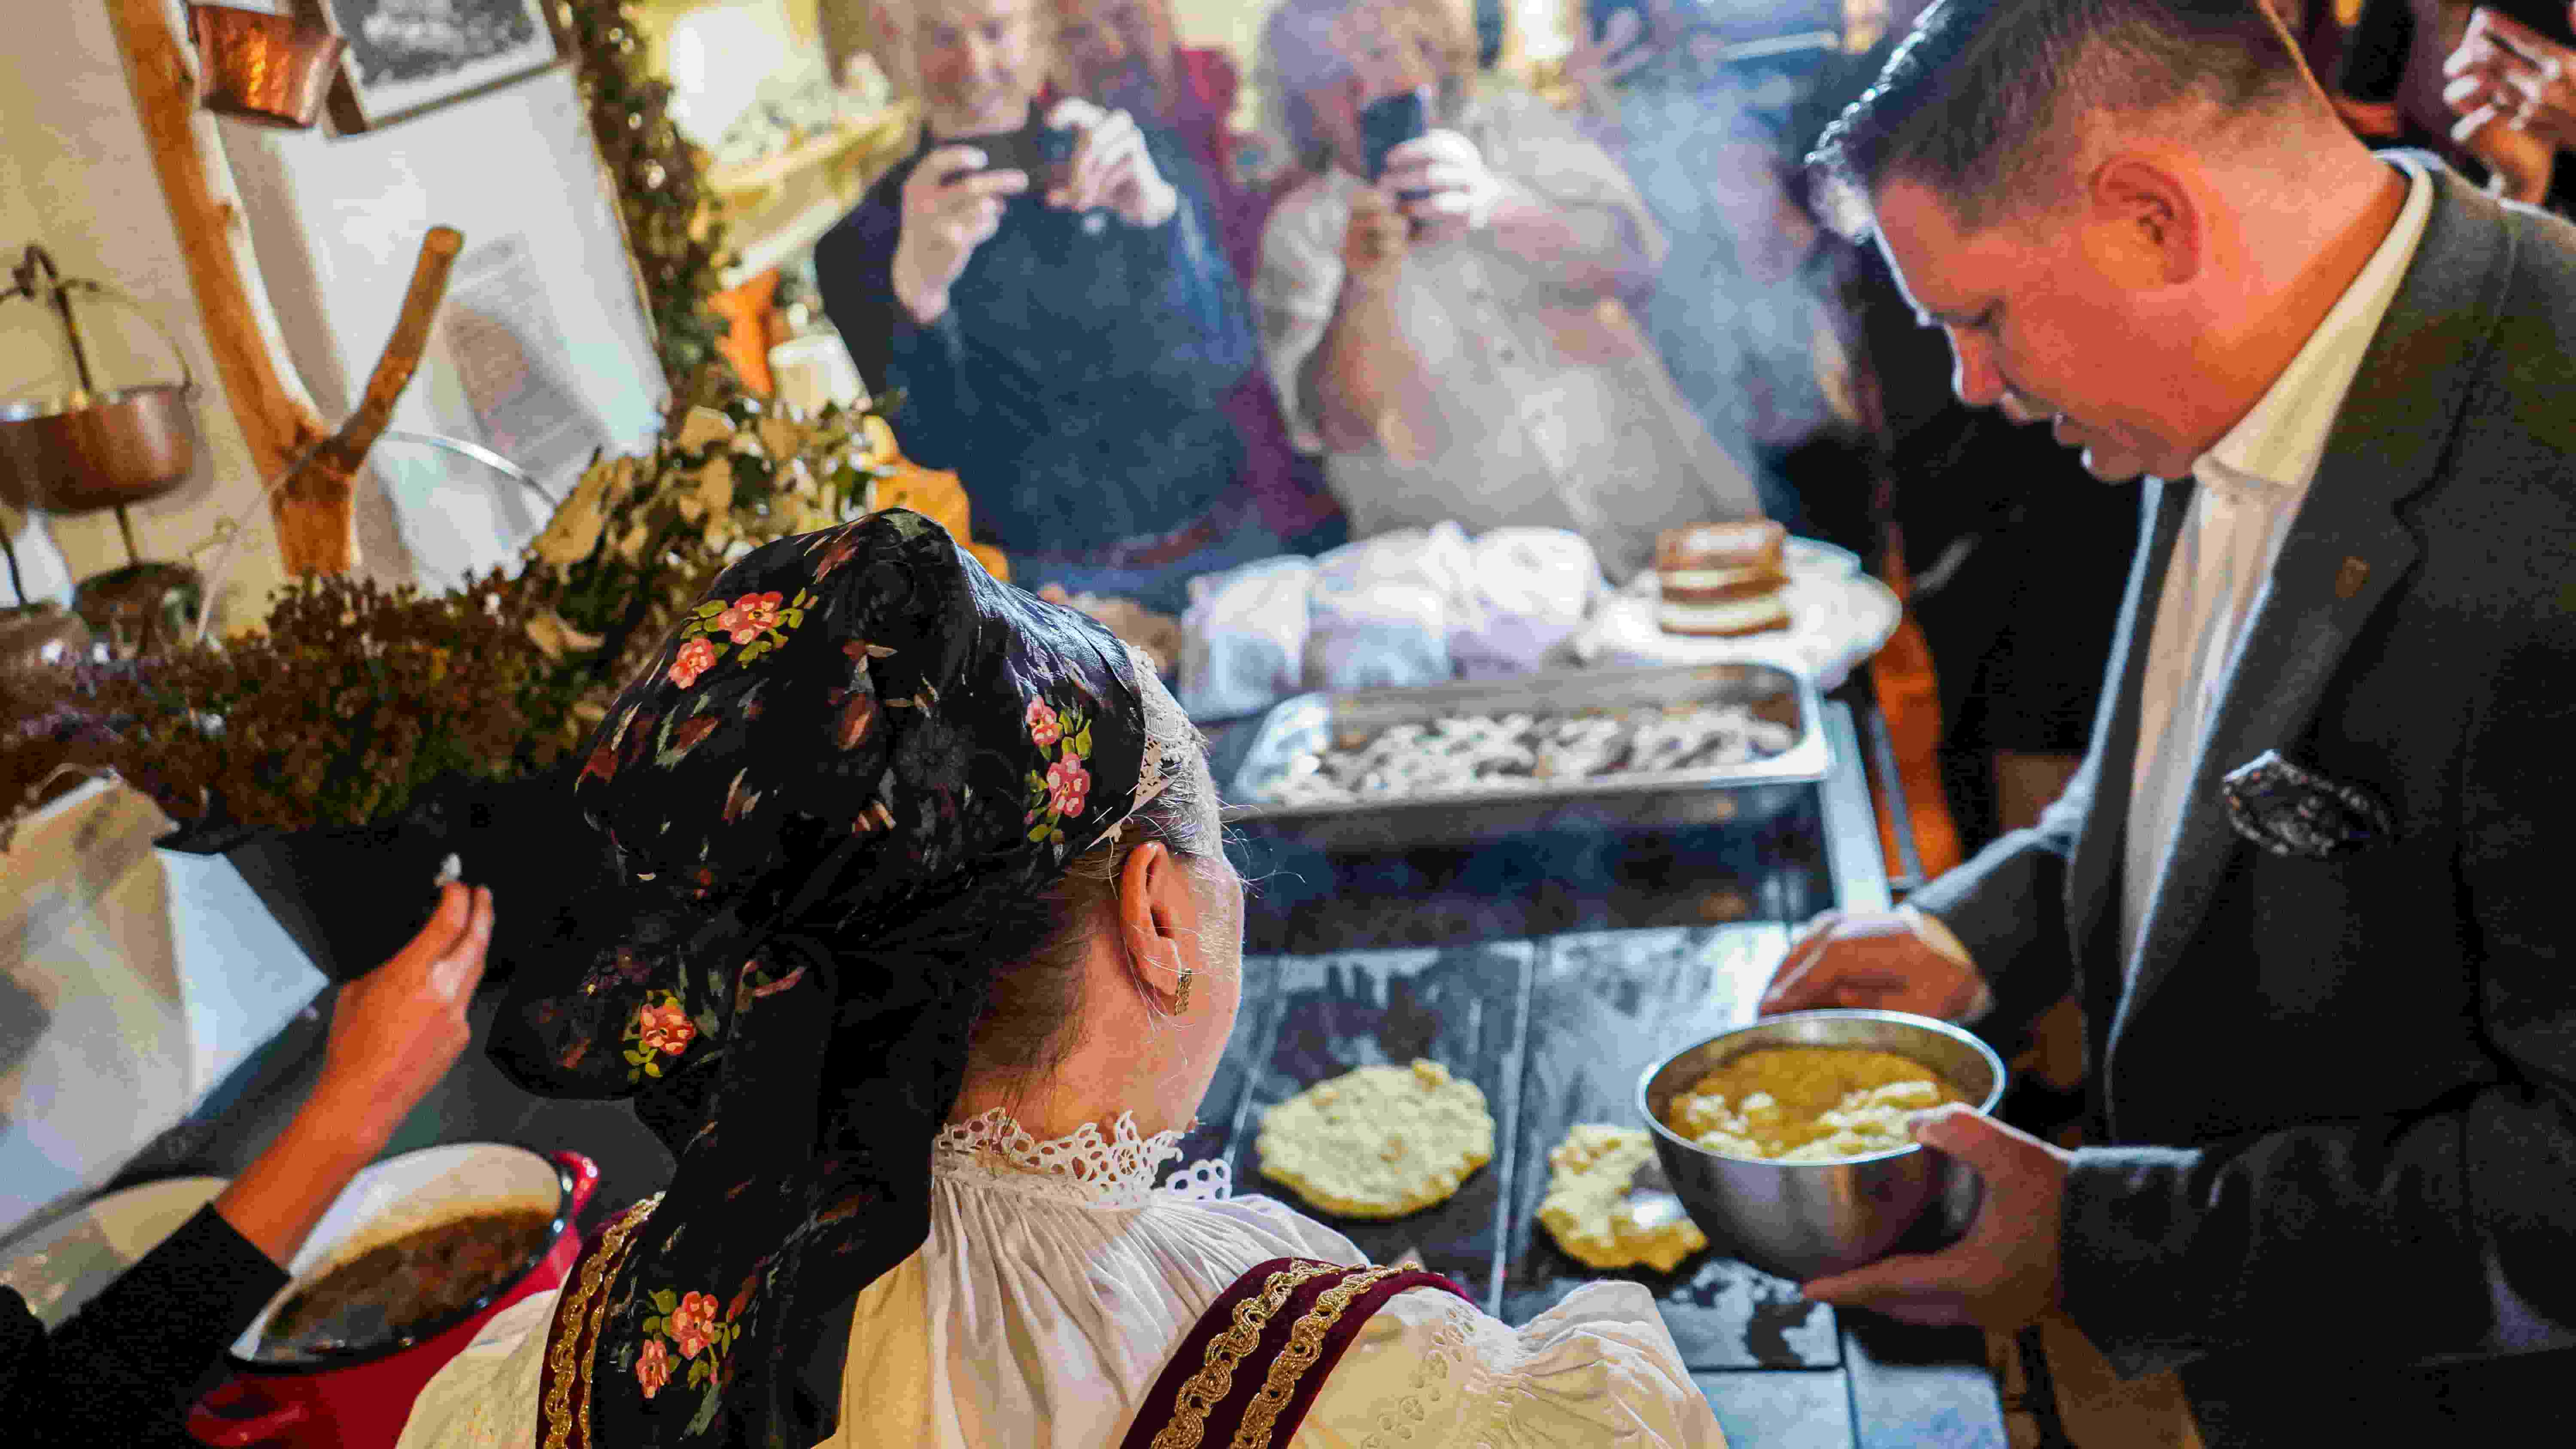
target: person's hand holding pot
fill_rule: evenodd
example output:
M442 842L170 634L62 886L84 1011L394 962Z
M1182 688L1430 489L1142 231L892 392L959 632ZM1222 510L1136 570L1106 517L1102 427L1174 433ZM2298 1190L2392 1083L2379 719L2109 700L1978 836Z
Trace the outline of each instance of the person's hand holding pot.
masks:
M1931 942L1907 911L1841 913L1831 909L1812 919L1790 946L1760 1000L1760 1015L1829 1008L1896 1011L1949 1020L1971 1016L1988 1000L1983 981L1974 970Z

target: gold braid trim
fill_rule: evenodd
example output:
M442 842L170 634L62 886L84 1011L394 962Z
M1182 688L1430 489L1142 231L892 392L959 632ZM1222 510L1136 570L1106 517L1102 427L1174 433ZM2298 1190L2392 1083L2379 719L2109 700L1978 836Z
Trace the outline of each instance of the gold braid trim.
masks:
M1381 1267L1354 1274L1321 1295L1313 1308L1293 1325L1286 1346L1272 1364L1264 1384L1246 1408L1244 1419L1230 1449L1262 1449L1269 1444L1274 1424L1296 1389L1297 1382L1318 1358L1327 1333L1342 1316L1352 1301L1384 1278L1405 1270L1394 1267Z
M559 1303L547 1352L551 1384L541 1410L545 1449L566 1449L573 1430L573 1380L577 1371L581 1387L580 1442L586 1446L590 1442L588 1417L592 1362L578 1351L585 1336L595 1330L606 1309L606 1287L627 1253L630 1235L648 1219L663 1197L658 1194L623 1211L605 1231L599 1251L590 1255L566 1302Z
M1176 1394L1173 1421L1156 1434L1149 1449L1197 1449L1205 1434L1205 1417L1228 1393L1237 1365L1257 1346L1270 1319L1302 1283L1316 1277L1343 1270L1337 1265L1308 1263L1282 1270L1267 1277L1260 1293L1239 1301L1233 1310L1231 1327L1208 1343L1202 1367Z

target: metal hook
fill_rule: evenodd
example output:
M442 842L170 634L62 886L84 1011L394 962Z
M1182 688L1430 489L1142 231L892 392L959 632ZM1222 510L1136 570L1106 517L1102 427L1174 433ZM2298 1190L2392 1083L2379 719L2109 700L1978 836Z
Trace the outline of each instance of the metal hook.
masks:
M86 350L74 320L69 299L71 286L63 281L57 265L41 245L30 242L12 274L14 289L0 299L23 294L40 305L46 302L46 292L39 287L38 273L41 268L46 286L50 289L52 305L60 316L74 361L82 402L96 390Z

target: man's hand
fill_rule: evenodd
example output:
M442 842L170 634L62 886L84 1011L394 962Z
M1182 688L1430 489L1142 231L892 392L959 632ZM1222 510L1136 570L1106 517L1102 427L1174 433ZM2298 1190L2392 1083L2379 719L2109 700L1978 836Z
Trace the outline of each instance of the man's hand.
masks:
M1393 287L1410 244L1410 224L1382 192L1371 190L1355 194L1341 247L1346 286L1381 294Z
M944 146L925 155L902 187L900 232L891 268L892 291L917 324L927 325L945 313L949 304L948 291L978 246L996 232L1007 197L1025 190L1030 180L1021 170L981 170L989 161L985 153L971 146Z
M1974 972L1923 940L1904 916L1894 912L1843 913L1829 910L1812 920L1785 954L1759 1004L1762 1016L1813 1008L1890 1010L1951 1020L1970 1011L1982 993L1982 982Z
M2517 22L2482 7L2473 14L2462 43L2445 62L2444 103L2463 120L2453 131L2454 139L2470 145L2470 135L2499 121L2511 129L2538 135L2550 148L2576 147L2576 52L2547 40Z
M1955 1245L1930 1255L1900 1255L1801 1285L1804 1296L1845 1306L1868 1307L1909 1323L1932 1326L1973 1324L1993 1332L2010 1333L2059 1308L2062 1301L2060 1236L2066 1179L2074 1155L1957 1103L1922 1114L1913 1126L1916 1140L1975 1171L1983 1188L1979 1211L1966 1236Z
M1048 112L1046 125L1078 132L1075 150L1061 183L1045 198L1049 204L1082 211L1105 206L1133 227L1153 228L1169 220L1178 207L1177 190L1157 171L1138 125L1125 110L1106 111L1086 100L1067 97Z
M1490 170L1472 142L1453 130L1432 130L1392 148L1376 189L1416 224L1418 239L1427 244L1450 240L1491 224L1497 209L1514 194L1512 186ZM1405 192L1419 193L1418 200L1400 200Z

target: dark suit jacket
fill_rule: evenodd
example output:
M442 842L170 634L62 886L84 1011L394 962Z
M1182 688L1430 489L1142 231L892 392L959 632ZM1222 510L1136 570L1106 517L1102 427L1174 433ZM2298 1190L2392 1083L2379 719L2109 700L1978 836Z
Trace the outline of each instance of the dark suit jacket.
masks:
M2191 1363L2380 1365L2390 1395L2429 1382L2419 1367L2576 1343L2576 881L2576 384L2576 227L2486 198L2424 156L2438 187L2427 234L2345 404L2225 687L2134 960L2119 949L2121 862L2148 634L2191 484L2148 485L2145 544L2133 568L2088 764L2038 828L2009 836L1914 898L1961 937L1998 993L1992 1034L2003 1037L2074 985L2087 1012L2088 1078L2106 1145L2077 1154L2062 1235L2067 1312L2127 1377ZM2397 826L2387 842L2338 859L2275 858L2233 835L2218 791L2221 775L2273 747L2296 763L2379 794Z

